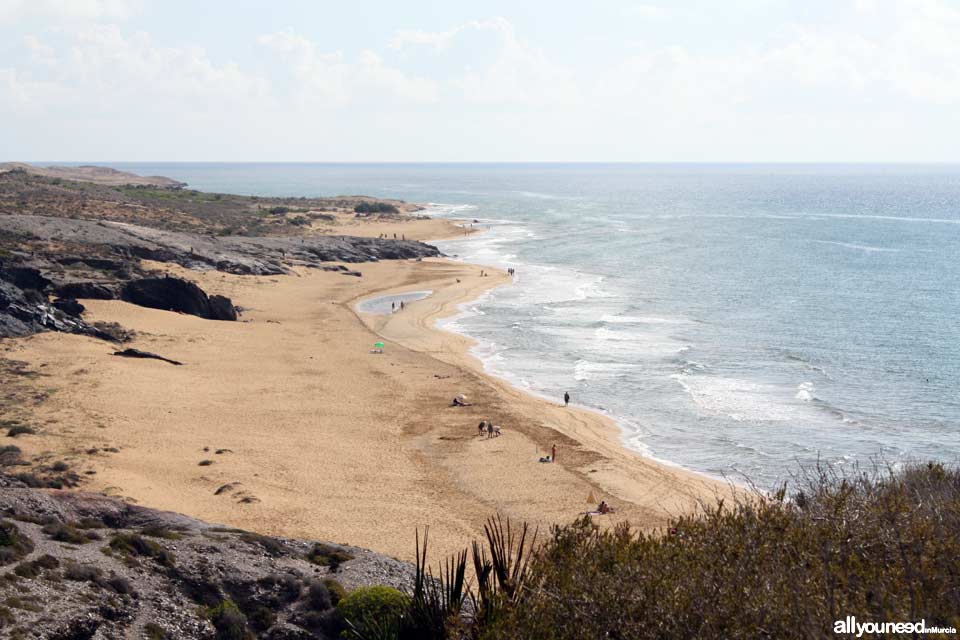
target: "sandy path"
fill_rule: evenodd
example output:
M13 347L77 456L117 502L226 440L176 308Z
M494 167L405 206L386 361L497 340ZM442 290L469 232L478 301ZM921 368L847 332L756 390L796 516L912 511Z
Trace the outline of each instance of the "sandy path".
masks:
M227 295L245 309L241 323L217 322L110 301L88 301L89 319L116 321L139 332L133 346L185 362L181 368L157 361L113 357L111 345L95 339L51 333L2 343L2 355L25 361L46 375L33 383L54 394L39 410L40 434L17 439L27 453L67 459L77 470L93 470L89 488L127 497L147 505L265 533L346 542L411 559L415 528L430 525L434 555L459 549L480 533L484 519L496 512L540 525L568 522L590 507L586 497L604 498L619 509L617 516L646 527L662 526L667 518L724 488L702 477L652 462L621 447L615 425L598 414L552 405L481 374L466 338L432 329L435 319L454 312L458 303L508 279L503 273L481 278L479 267L439 260L361 264L362 278L305 270L295 275L265 278L168 270L197 281L206 291ZM382 292L433 288L435 294L392 316L359 318L353 308L357 300ZM486 417L505 427L503 438L478 439L476 424ZM455 394L464 392L476 406L456 409L448 405ZM559 446L559 464L537 463L553 443ZM368 353L380 334L388 344L383 355Z

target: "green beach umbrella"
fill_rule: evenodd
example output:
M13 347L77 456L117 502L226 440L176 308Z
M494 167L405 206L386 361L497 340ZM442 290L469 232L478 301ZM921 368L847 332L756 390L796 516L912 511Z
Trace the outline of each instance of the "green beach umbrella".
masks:
M377 348L381 349L384 348L385 344L382 342L378 342L373 345Z

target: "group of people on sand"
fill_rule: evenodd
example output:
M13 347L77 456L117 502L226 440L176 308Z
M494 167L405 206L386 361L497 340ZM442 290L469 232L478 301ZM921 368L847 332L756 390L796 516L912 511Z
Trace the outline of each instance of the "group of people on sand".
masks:
M378 239L389 239L389 235L386 233L383 233L379 234ZM393 233L393 239L398 239L397 233ZM405 234L401 234L401 238L399 239L405 240Z
M397 303L395 302L391 302L391 313L396 312L397 310ZM399 310L404 310L405 306L404 301L400 301L399 306Z
M479 434L482 438L485 434L487 438L498 437L502 435L502 429L500 425L494 425L492 421L484 420L478 424Z

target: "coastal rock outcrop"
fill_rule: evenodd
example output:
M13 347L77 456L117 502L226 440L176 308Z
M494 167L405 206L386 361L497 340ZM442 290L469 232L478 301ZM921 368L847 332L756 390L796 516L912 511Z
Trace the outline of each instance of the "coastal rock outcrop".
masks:
M15 284L40 284L39 280L23 279L24 269L12 273L0 266L0 337L19 337L45 330L50 330L104 337L103 332L74 315L49 302L47 297L42 291L32 288L24 288ZM76 307L67 305L71 310L76 311Z
M323 235L299 237L267 236L214 236L164 230L118 222L13 214L0 216L0 233L28 236L35 242L56 243L69 239L73 246L82 247L103 260L102 253L172 263L196 270L217 270L242 275L276 275L289 273L291 266L319 267L331 262L358 263L389 259L414 259L441 255L437 247L417 241L347 236L327 236ZM94 258L79 258L87 267L94 267ZM70 280L60 283L65 287Z
M212 524L175 513L150 509L99 494L26 488L14 479L0 475L0 561L0 573L6 574L7 602L30 604L2 608L0 635L7 637L68 638L181 638L188 640L221 637L273 637L337 638L345 626L334 606L344 592L360 587L382 584L409 591L415 574L411 565L361 548L322 542L277 538ZM224 636L216 612L229 611L235 628L244 635Z
M198 286L192 282L169 276L139 279L128 282L121 291L121 300L146 307L185 313L207 319L233 321L237 319L236 309L228 298L217 295L210 297Z
M417 241L345 236L217 236L166 230L113 221L16 214L0 215L0 279L5 285L0 297L0 337L24 336L44 329L111 337L82 321L83 306L77 299L122 299L138 305L186 313L209 319L235 321L238 313L230 298L208 293L185 279L158 276L142 265L141 260L168 262L199 271L217 270L240 275L276 275L290 273L292 267L305 266L361 277L360 272L335 263L354 264L381 260L416 259L441 255L436 247Z

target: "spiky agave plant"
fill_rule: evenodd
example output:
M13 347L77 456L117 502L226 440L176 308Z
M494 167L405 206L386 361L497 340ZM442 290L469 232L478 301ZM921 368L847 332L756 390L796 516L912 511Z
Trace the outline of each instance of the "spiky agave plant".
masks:
M429 528L424 531L423 544L421 548L418 531L416 538L416 569L414 591L408 615L404 618L401 633L402 638L433 640L446 640L459 626L459 620L462 608L467 596L468 586L466 580L467 550L463 551L446 559L439 577L435 577L427 564L426 558Z
M536 540L537 530L530 535L529 525L525 522L517 535L508 518L506 522L498 515L489 519L484 528L489 556L477 541L473 542L473 561L477 579L477 595L471 594L477 626L481 627L497 618L506 608L519 602L523 595L529 573L529 564Z

